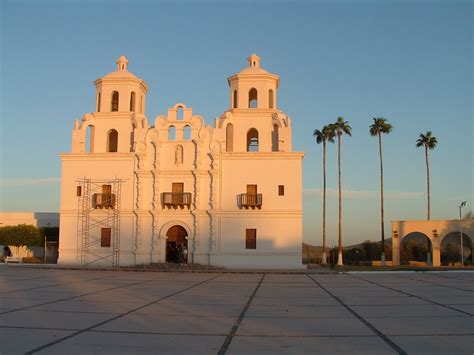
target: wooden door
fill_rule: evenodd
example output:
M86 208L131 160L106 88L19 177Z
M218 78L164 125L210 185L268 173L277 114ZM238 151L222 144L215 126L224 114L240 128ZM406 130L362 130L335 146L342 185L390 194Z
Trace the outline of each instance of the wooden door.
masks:
M182 204L183 202L184 183L172 183L172 203L175 204Z
M257 203L257 185L247 185L247 204L251 206L255 206Z
M102 194L111 194L111 185L102 185Z

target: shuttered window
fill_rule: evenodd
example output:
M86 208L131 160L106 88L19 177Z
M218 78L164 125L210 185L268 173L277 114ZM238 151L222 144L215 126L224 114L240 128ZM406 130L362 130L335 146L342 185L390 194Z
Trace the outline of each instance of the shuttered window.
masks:
M256 229L246 229L246 249L256 249Z
M284 185L278 185L278 195L280 196L284 196L285 192L284 191Z
M101 247L110 247L111 245L111 228L101 228Z

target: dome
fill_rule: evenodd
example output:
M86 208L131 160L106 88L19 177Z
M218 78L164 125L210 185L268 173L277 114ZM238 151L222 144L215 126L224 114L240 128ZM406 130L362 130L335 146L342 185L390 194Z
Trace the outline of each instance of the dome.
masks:
M276 86L278 89L279 83L279 79L278 75L273 74L262 68L260 65L261 58L257 54L253 53L247 58L248 66L232 76L228 77L228 81L229 85L233 81L246 78L246 80L252 80L253 75L255 77L259 76L271 81L276 81Z
M138 78L133 74L129 72L128 73L127 67L128 65L128 61L126 57L122 55L123 56L120 56L116 62L117 66L117 70L108 74L103 77L105 78Z
M257 54L253 53L247 59L248 63L248 67L245 68L238 73L239 74L270 74L269 72L260 67L260 61L261 59Z

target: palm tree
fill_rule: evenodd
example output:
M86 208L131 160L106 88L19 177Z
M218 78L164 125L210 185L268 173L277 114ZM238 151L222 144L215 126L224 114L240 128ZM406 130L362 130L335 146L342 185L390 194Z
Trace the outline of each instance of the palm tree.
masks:
M427 131L425 134L420 133L418 138L416 142L416 147L424 147L425 149L426 170L427 174L427 220L430 220L430 180L429 167L428 150L434 149L437 145L437 138L433 136L431 131Z
M347 121L344 121L344 117L338 117L336 122L330 126L337 136L338 140L338 196L339 208L338 231L338 258L337 265L341 266L343 265L342 250L342 202L341 197L342 193L341 188L341 137L344 133L351 136L351 128Z
M434 149L437 145L437 141L436 137L432 136L432 132L427 130L426 134L420 133L418 138L416 142L416 147L424 147L425 149L426 170L427 174L427 220L430 220L430 182L428 150ZM431 240L427 239L427 262L429 266L431 259L430 246L430 241Z
M389 134L392 130L392 124L388 123L386 119L382 118L373 118L374 122L370 127L370 136L378 136L379 148L380 166L381 188L381 251L382 249L381 259L382 265L385 265L385 245L384 222L384 193L383 170L382 147L382 133Z
M322 130L314 129L313 135L318 145L319 144L323 143L323 239L322 264L325 265L327 264L326 248L326 142L334 142L335 133L333 129L329 125L325 125Z

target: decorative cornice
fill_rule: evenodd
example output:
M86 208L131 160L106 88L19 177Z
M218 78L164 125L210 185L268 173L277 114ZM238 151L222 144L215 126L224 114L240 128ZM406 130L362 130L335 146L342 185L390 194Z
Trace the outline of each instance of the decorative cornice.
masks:
M300 160L304 158L304 152L222 152L222 159L225 160L241 159L250 160L259 160L264 159L269 160L267 159L274 160L281 160L284 158L294 160Z
M120 160L127 161L133 161L134 157L134 152L126 153L118 153L116 152L112 153L108 152L106 153L61 153L60 156L63 161L102 161L104 160L109 161L113 160L114 161Z

